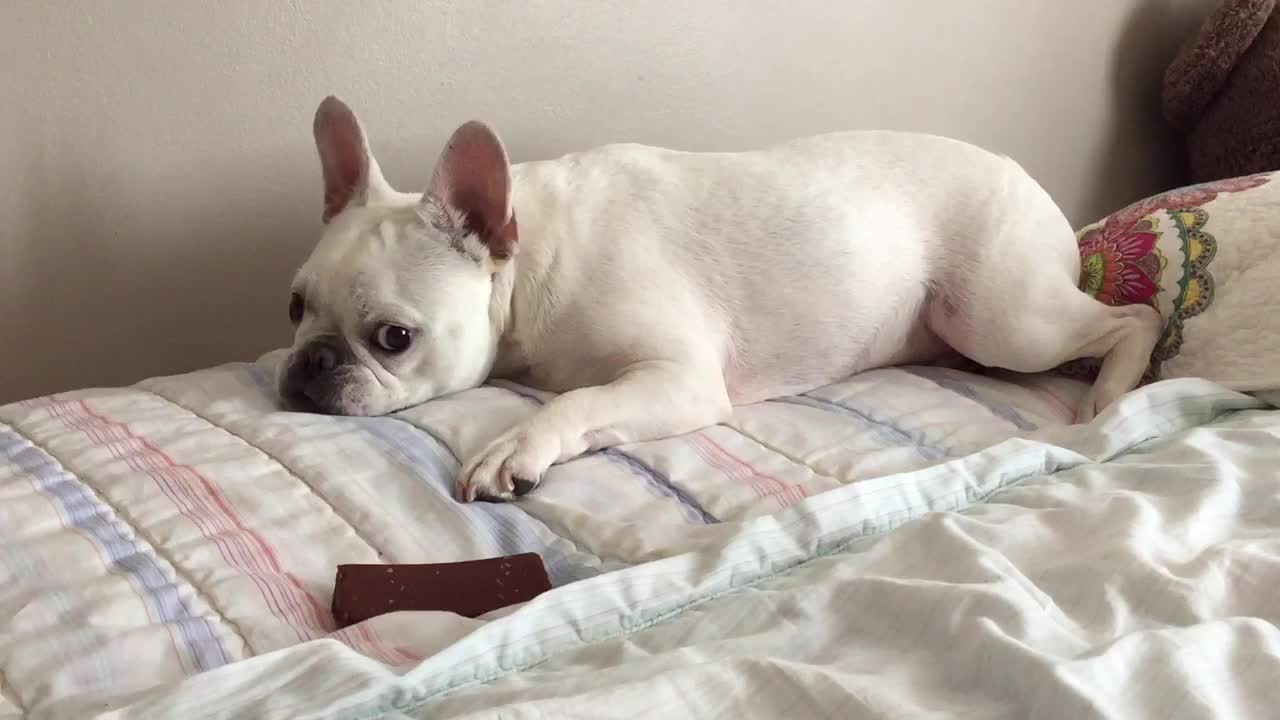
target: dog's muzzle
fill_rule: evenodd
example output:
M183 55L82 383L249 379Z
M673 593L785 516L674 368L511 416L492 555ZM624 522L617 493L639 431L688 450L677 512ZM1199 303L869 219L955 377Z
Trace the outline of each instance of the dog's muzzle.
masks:
M343 392L350 380L354 357L347 345L337 338L323 337L311 341L288 357L286 368L280 379L279 392L289 409L298 411L331 414L348 414L348 410L342 407Z

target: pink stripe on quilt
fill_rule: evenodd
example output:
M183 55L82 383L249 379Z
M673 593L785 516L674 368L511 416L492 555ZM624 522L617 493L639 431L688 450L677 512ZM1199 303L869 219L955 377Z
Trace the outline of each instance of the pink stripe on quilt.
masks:
M330 636L352 641L346 643L359 652L386 664L396 665L417 660L399 649L388 648L369 628L354 626L349 633L335 634L336 627L329 612L295 575L282 569L277 553L265 539L246 525L216 484L190 466L177 463L167 454L124 422L113 420L80 401L50 401L47 409L68 427L80 431L92 441L126 463L133 470L151 477L159 489L217 550L226 564L238 570L257 587L271 613L291 629L301 642Z
M736 456L704 433L694 433L688 437L699 456L734 480L750 482L752 488L760 498L771 497L784 507L800 500L808 495L802 486L788 485L775 477L761 472L745 461Z
M1059 415L1069 422L1073 422L1076 414L1075 408L1070 405L1050 389L1031 379L1025 386L1031 388L1041 396L1050 405L1057 409Z

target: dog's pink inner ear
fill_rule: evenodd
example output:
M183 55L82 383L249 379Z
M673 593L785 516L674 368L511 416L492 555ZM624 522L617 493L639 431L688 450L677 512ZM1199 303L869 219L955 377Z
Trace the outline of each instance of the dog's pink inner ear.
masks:
M514 253L517 241L517 231L511 205L511 185L509 161L505 149L497 135L485 124L473 120L459 127L451 137L435 169L427 194L449 207L459 211L466 219L466 230L475 234L487 247L491 256L500 259L509 257Z
M316 112L313 125L315 140L322 166L324 185L324 208L323 219L326 223L366 191L369 177L370 158L364 134L354 112L337 98L330 96L321 103Z

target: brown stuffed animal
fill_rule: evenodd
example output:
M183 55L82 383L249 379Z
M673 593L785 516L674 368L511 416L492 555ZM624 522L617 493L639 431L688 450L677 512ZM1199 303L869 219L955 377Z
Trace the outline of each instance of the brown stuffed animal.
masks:
M1280 169L1280 13L1275 12L1277 0L1224 0L1203 23L1198 34L1188 40L1167 70L1163 90L1163 110L1168 121L1185 135L1190 182L1197 183Z

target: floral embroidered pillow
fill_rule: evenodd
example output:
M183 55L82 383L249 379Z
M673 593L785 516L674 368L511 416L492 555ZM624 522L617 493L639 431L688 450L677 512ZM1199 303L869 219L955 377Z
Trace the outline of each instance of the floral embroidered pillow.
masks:
M1078 240L1082 261L1080 288L1091 296L1111 305L1142 303L1156 307L1166 323L1146 379L1155 379L1162 364L1178 356L1183 350L1186 322L1208 310L1219 292L1215 259L1219 253L1218 228L1222 226L1216 201L1221 197L1248 193L1271 183L1272 174L1260 174L1181 188L1140 201L1078 232ZM1069 363L1063 370L1080 376L1096 371L1097 361ZM1276 216L1276 193L1268 193L1268 202L1254 203L1260 213ZM1226 226L1240 225L1235 217ZM1248 209L1247 201L1239 206Z

